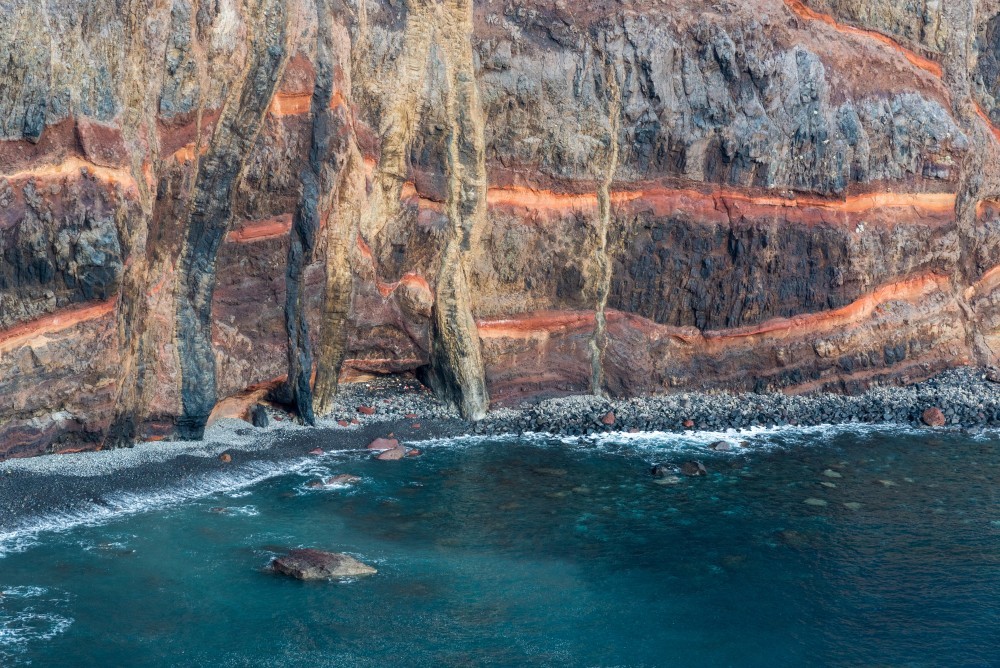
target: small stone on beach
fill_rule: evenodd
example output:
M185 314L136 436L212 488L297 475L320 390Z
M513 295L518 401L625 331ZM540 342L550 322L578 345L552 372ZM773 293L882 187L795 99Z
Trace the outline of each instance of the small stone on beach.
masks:
M232 456L228 453L222 453L219 457L219 461L223 463L231 463L232 461Z

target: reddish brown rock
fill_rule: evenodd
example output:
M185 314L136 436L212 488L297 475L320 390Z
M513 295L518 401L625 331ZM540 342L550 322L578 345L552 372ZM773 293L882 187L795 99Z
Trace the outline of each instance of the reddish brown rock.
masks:
M683 427L686 429L690 429L694 427L695 425L694 421L689 419L685 419L683 423Z
M407 456L407 448L399 446L392 449L383 451L377 456L377 460L389 461L400 460Z
M616 416L613 411L609 411L602 417L601 421L604 425L609 426L613 426L616 422Z
M219 457L219 461L223 463L231 463L232 461L232 456L228 453L222 453Z
M943 412L938 407L931 407L923 411L921 418L924 424L931 427L940 427L945 425L947 421Z
M416 457L421 456L423 455L423 451L419 449L409 449L406 454L407 457Z
M373 415L376 411L375 408L368 406L361 406L356 410L360 413L367 416Z
M367 445L369 450L378 451L385 451L394 449L399 447L399 441L394 438L377 438Z

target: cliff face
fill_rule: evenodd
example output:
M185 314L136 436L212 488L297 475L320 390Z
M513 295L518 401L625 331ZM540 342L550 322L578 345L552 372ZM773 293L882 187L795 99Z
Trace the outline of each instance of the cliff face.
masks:
M955 364L994 362L1000 334L1000 0L720 0L712 2L500 0L0 0L0 458L80 447L108 447L147 437L198 437L224 399L271 394L309 420L328 409L338 384L374 373L414 371L473 419L498 402L590 391L622 395L689 389L856 391L875 383L913 382Z

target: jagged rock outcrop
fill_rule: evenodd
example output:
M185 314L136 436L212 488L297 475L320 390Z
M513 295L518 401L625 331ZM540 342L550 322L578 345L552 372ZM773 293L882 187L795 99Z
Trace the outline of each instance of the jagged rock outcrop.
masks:
M271 398L288 403L306 422L328 411L339 384L372 374L414 372L473 419L493 404L578 392L626 395L688 389L857 391L875 383L911 383L955 364L996 362L1000 333L1000 1L717 0L710 2L515 0L90 0L73 4L6 0L0 29L0 458L174 436L193 438L235 402Z

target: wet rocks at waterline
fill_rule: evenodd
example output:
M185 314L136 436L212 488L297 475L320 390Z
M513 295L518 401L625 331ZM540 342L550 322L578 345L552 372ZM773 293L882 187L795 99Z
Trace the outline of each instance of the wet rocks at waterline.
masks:
M290 550L286 555L275 557L268 566L272 572L301 580L327 580L352 578L377 574L376 569L348 555L308 548Z

